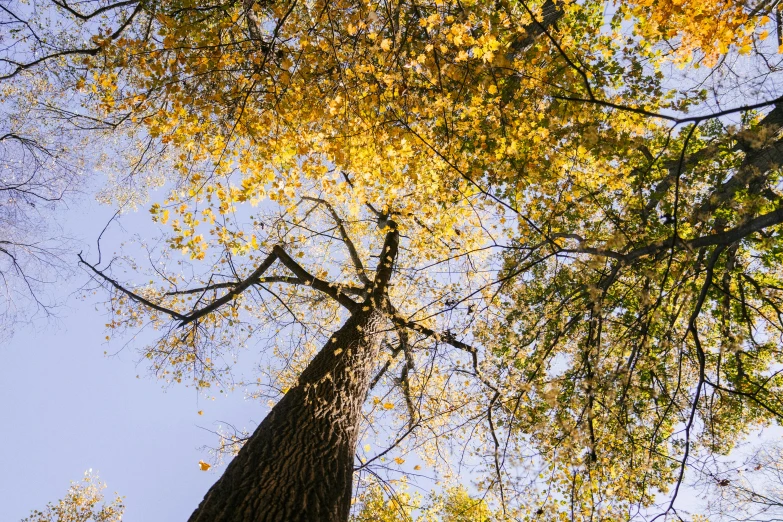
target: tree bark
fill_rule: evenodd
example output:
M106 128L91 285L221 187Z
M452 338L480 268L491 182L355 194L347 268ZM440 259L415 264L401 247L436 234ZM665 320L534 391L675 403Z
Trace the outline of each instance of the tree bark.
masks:
M351 500L354 457L362 406L367 394L385 323L384 314L368 300L365 306L356 311L332 337L304 370L297 385L288 392L266 417L227 468L223 476L214 484L188 522L279 522L348 521Z

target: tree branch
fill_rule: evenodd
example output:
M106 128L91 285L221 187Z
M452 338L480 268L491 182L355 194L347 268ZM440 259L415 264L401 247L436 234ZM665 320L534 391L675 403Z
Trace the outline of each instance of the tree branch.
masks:
M96 9L92 12L88 14L83 14L70 7L66 1L51 0L54 4L64 9L76 17L82 20L88 20L102 13L123 7L133 5L139 3L139 0L131 0L121 1L114 4L107 5Z
M381 302L386 294L393 271L393 266L398 253L399 243L399 233L397 223L390 219L385 219L385 227L388 228L380 257L380 261L376 271L371 298L377 303Z
M281 246L276 245L266 259L244 280L231 284L220 283L211 286L171 293L165 295L196 293L212 289L225 288L231 288L226 294L200 309L196 310L189 314L182 314L154 303L126 288L83 259L80 252L79 257L80 263L90 268L92 272L116 289L135 301L157 311L168 315L179 322L180 328L211 313L232 300L251 286L265 282L290 282L294 281L298 284L309 286L330 296L350 311L355 311L357 303L347 296L341 286L326 282L311 275L290 257ZM267 278L262 278L263 273L277 260L297 275L298 279L274 276Z
M319 198L304 196L303 199L315 202L324 205L330 213L336 224L341 237L347 248L352 261L356 269L358 278L366 285L371 285L371 280L367 277L366 272L358 252L348 234L344 226L344 221L340 218L332 205L327 201Z
M233 288L242 281L234 281L232 282L217 283L197 288L168 292L164 295L183 295L200 293L206 291L216 290L224 288ZM278 283L284 283L288 284L310 286L304 281L296 277L284 276L259 277L253 284ZM366 289L352 286L345 286L339 285L340 291L349 294L360 296L366 294Z
M187 317L174 311L156 304L129 290L124 287L115 280L107 276L101 271L94 266L86 262L83 258L80 251L78 255L80 263L88 267L93 272L102 279L107 282L117 290L128 296L130 299L162 313L164 313L179 321L184 321Z
M276 245L272 251L282 263L302 281L302 284L309 286L330 296L347 309L352 312L356 309L357 303L347 296L340 285L333 284L318 278L309 273L284 251L281 246Z
M755 232L783 223L783 207L757 217L741 225L721 233L698 237L687 241L673 236L665 240L659 241L631 251L625 254L614 251L591 247L581 247L570 249L561 249L560 252L581 253L613 258L626 265L639 258L654 254L660 251L679 245L689 249L695 249L718 245L728 245L738 241ZM578 240L579 238L571 237Z
M232 300L257 281L260 277L279 257L276 252L277 245L268 257L263 261L259 267L244 280L240 282L228 292L208 305L188 315L185 319L180 322L181 327L208 314Z

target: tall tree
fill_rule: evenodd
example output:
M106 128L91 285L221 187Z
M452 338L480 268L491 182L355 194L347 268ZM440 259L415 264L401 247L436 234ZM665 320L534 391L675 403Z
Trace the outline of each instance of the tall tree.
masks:
M279 245L274 246L271 252L248 277L235 283L218 283L185 292L204 295L228 287L227 293L203 307L186 314L160 306L121 286L91 266L95 273L132 301L167 315L187 333L176 335L177 341L196 347L202 318L209 324L208 315L228 304L234 305L240 294L264 283L290 280L291 284L307 285L323 293L347 309L350 315L342 327L335 332L300 375L297 382L265 418L190 519L194 521L248 520L346 520L350 511L354 453L358 437L362 406L369 387L388 318L395 316L387 292L398 250L399 234L396 223L388 219L384 227L387 231L379 256L379 262L373 278L368 278L342 223L337 222L364 286L350 288L350 292L359 296L357 301L348 296L342 286L313 276L300 265ZM268 278L264 273L278 260L294 275Z
M399 262L400 225L370 204L365 208L375 219L344 219L330 202L319 197L303 196L299 204L276 217L253 215L248 234L230 222L222 229L233 238L212 262L211 274L203 274L194 288L180 289L182 261L162 263L156 268L175 288L125 287L105 271L82 260L95 277L114 292L112 328L136 327L148 320L165 334L145 351L158 371L174 380L191 379L197 387L223 386L230 369L217 363L243 341L233 329L238 325L249 340L260 330L247 322L253 319L282 329L286 316L302 327L292 355L301 360L293 365L291 378L282 382L286 392L247 441L194 514L191 520L238 520L248 516L261 520L346 520L349 514L356 447L364 403L369 389L385 379L395 358L404 360L398 374L391 382L403 397L408 435L421 424L423 414L431 421L451 413L438 400L455 387L437 376L432 383L413 380L415 344L419 350L435 341L463 350L477 372L476 350L447 331L435 331L426 317L418 321L403 311L454 290L456 283L428 281L427 263L405 255ZM319 259L318 271L310 271L295 260L306 253ZM221 274L221 265L232 271L243 256L253 263L252 268L237 268L235 274ZM381 241L354 241L352 237L372 238L369 229L377 224ZM440 386L439 394L429 399L415 388ZM428 248L430 252L447 251L463 245L453 242ZM330 332L329 327L342 319L335 307L342 308L348 316L341 328ZM451 216L467 212L467 202L453 206ZM468 243L471 222L467 219L461 225ZM377 405L380 412L395 408L389 401ZM467 274L456 285L467 285L476 277ZM375 268L365 253L377 251ZM415 235L422 232L409 226L402 230ZM277 307L264 298L264 293L278 302ZM380 356L382 343L387 346L385 356ZM155 212L163 220L165 210Z

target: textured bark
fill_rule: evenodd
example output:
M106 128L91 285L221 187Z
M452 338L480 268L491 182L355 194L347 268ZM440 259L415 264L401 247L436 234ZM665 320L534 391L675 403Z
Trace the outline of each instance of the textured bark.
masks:
M224 474L213 486L190 518L189 522L280 522L347 521L350 509L354 455L362 406L367 393L385 322L384 315L373 305L367 310L356 311L314 358L300 376L298 385L290 390L266 417L227 468Z

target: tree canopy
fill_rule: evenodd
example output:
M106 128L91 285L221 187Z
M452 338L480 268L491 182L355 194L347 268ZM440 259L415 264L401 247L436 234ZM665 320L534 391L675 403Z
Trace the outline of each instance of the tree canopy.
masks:
M377 466L403 469L406 458L444 479L457 479L462 465L474 469L477 490L505 517L574 520L632 518L654 510L677 518L676 499L687 467L704 457L728 453L741 435L780 419L781 249L781 164L780 15L775 3L663 1L562 1L270 2L246 0L209 3L186 1L51 3L50 12L76 25L87 42L41 38L20 9L13 15L32 55L2 57L7 82L43 65L57 69L60 89L79 94L83 110L126 144L114 165L115 201L151 184L164 184L169 195L149 208L164 237L149 253L149 270L136 258L81 262L111 292L109 329L136 331L148 324L160 332L157 342L141 349L156 375L206 389L241 385L274 400L296 385L304 369L346 316L363 307L381 280L388 327L364 409L361 439L387 438L392 448L375 453L358 449L356 469L370 477ZM272 357L256 381L234 382L234 358L249 345ZM391 230L399 234L399 253L381 278ZM116 270L122 263L145 274L133 282Z

